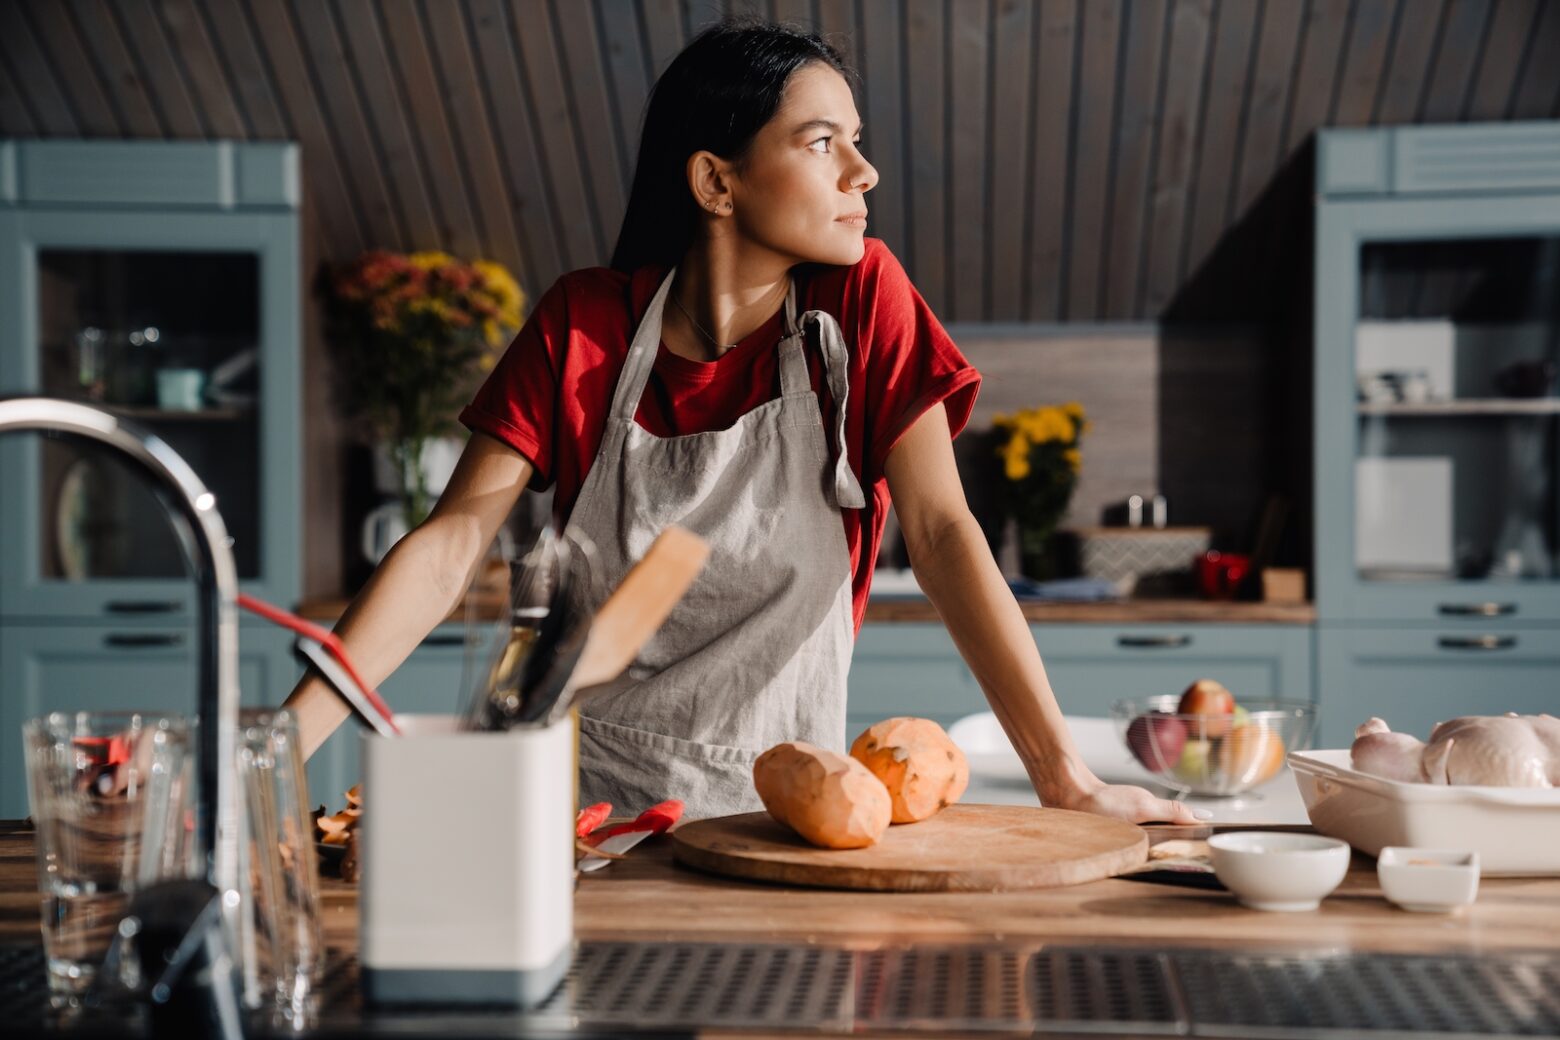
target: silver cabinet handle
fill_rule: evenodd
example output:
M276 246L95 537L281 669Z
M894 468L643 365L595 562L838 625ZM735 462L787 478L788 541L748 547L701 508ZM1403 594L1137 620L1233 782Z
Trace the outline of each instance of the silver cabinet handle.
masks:
M1509 616L1517 613L1517 604L1510 603L1485 602L1460 604L1444 603L1439 605L1439 613L1448 616L1469 616L1486 617Z
M1117 642L1119 646L1127 648L1146 649L1158 649L1179 648L1191 645L1192 637L1186 634L1177 635L1149 636L1135 636L1125 635L1118 637Z
M1481 635L1479 636L1441 636L1438 641L1441 648L1452 650L1495 651L1515 648L1518 640L1513 636Z
M135 648L168 647L182 645L183 637L176 633L111 633L104 638L105 645L116 648Z
M110 601L105 604L105 610L110 613L123 614L138 614L169 613L181 611L184 605L181 601Z

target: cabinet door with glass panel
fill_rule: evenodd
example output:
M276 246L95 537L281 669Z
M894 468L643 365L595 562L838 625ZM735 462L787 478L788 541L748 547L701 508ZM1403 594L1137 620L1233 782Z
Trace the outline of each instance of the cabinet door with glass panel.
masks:
M1560 494L1560 399L1555 393L1560 356L1560 193L1529 191L1458 196L1323 200L1317 214L1317 553L1319 609L1323 618L1417 622L1457 628L1560 619Z
M98 405L160 437L186 460L216 497L246 590L288 605L298 597L298 260L296 214L290 211L235 212L197 207L162 210L23 205L0 213L0 322L6 349L0 353L0 388L9 393L39 393ZM7 532L0 553L0 613L10 616L192 615L193 595L178 544L149 488L138 475L90 445L26 436L0 440L0 528Z

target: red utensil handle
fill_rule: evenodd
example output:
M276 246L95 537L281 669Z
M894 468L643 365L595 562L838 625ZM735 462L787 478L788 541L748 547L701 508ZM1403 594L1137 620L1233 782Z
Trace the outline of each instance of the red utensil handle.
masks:
M684 809L684 803L675 799L661 802L647 809L633 821L614 826L603 833L602 839L620 834L637 831L647 831L651 833L660 833L666 831L680 819Z
M612 807L610 803L600 802L582 809L577 816L576 829L577 836L583 838L602 825L611 813Z
M392 729L399 731L392 711L374 688L365 682L346 653L344 646L335 634L286 610L247 594L240 593L237 598L237 605L277 625L316 640L331 654L363 692L365 697L390 725Z

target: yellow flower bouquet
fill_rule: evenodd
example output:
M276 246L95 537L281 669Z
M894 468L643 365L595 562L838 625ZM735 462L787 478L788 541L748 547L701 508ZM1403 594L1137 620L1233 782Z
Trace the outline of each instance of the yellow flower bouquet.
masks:
M504 265L483 259L465 263L444 252L429 251L406 254L371 249L350 263L327 272L324 280L340 399L348 412L385 444L401 480L408 527L424 520L433 505L421 463L424 443L453 429L459 410L522 323L525 295Z
M1081 470L1081 438L1090 427L1083 408L1077 401L1022 410L1011 415L999 414L992 419L995 429L1006 435L997 449L1004 466L1003 499L1017 526L1022 570L1027 577L1043 580L1053 576L1054 568L1049 550L1050 539L1066 513Z

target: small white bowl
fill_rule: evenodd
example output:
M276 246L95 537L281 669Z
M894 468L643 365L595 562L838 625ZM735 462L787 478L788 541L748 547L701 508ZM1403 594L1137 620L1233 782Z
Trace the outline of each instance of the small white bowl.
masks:
M1321 899L1333 891L1347 874L1352 849L1347 843L1323 836L1287 832L1239 831L1213 835L1208 840L1213 868L1219 880L1234 893L1243 905L1257 910L1289 912L1316 910Z
M1479 854L1472 851L1393 846L1381 849L1377 863L1378 879L1386 899L1406 910L1421 912L1451 912L1471 903L1476 898L1480 876Z

